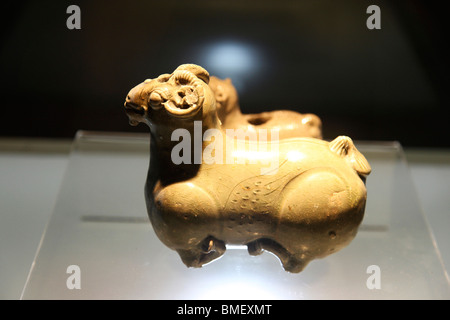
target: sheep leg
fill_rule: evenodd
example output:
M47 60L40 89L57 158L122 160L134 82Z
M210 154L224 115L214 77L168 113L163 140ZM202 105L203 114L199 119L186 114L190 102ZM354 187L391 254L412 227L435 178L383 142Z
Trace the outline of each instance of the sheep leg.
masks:
M264 238L253 241L247 244L248 251L250 255L257 255L261 254L265 250L271 252L277 256L280 260L282 264L284 269L289 272L297 273L302 271L309 261L305 261L300 258L302 254L297 254L292 252L277 242L271 239Z
M189 249L178 249L176 250L180 256L183 262L186 266L191 267L199 268L223 255L226 250L226 247L224 242L213 237L209 236L195 246Z

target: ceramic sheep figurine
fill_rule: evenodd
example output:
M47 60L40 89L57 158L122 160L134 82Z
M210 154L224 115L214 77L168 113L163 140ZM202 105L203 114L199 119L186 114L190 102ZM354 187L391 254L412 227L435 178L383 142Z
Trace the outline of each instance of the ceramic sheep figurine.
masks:
M141 122L149 125L151 136L150 164L145 189L148 212L155 233L166 246L177 251L183 262L190 267L199 267L223 255L228 244L246 245L250 254L255 256L266 249L278 256L285 270L298 273L313 259L326 256L343 248L352 241L363 218L366 200L365 180L371 169L365 158L356 148L350 138L341 136L330 142L310 137L278 139L284 133L273 129L264 129L256 134L224 127L218 116L216 92L209 86L210 76L206 70L196 65L188 64L179 66L172 74L164 74L154 79L149 79L133 88L126 97L125 108L131 124L136 125Z

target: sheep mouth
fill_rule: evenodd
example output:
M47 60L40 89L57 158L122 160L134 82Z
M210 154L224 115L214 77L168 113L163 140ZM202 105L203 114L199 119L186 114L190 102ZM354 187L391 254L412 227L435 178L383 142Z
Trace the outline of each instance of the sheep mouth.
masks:
M130 112L135 113L142 115L144 115L146 110L145 109L145 108L139 105L135 104L131 102L125 102L124 106L126 110L126 112Z

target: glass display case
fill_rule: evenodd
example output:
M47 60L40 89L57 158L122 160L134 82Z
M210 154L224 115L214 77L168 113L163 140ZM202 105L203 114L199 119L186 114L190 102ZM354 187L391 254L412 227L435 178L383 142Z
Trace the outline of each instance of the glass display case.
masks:
M373 170L367 181L368 198L364 219L356 237L348 247L323 259L314 260L299 275L284 271L278 259L268 252L250 257L245 246L228 246L224 256L198 269L187 268L181 261L177 253L167 248L155 235L147 215L144 197L144 188L149 162L149 134L135 134L88 132L80 131L74 140L69 162L53 213L44 234L22 295L22 299L421 299L450 299L448 278L414 189L401 145L395 142L355 142L356 146L366 157Z

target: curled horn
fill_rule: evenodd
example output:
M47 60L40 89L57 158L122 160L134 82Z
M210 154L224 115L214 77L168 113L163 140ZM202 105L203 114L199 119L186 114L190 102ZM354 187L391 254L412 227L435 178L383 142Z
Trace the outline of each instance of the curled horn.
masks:
M176 70L173 75L175 80L184 84L189 84L198 85L198 79L192 72L185 70Z
M205 69L195 65L182 65L174 71L172 76L175 81L182 85L180 91L183 94L182 103L175 103L170 100L163 104L165 108L172 116L179 117L189 117L198 112L204 101L204 90L203 86L209 81L209 75Z
M165 108L172 116L179 117L189 117L198 112L203 104L205 97L204 86L208 84L210 79L209 74L204 68L194 64L182 64L173 72L172 77L181 87L179 93L182 92L182 102L176 103L170 100L163 104Z
M175 71L181 71L185 70L188 71L197 77L202 80L207 84L209 84L210 76L207 70L206 70L200 66L193 64L183 64L178 67Z

